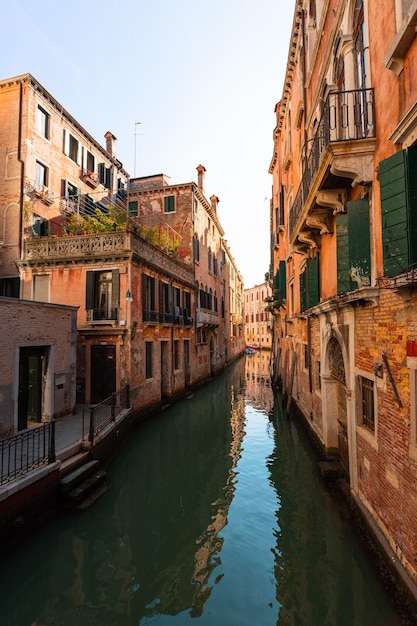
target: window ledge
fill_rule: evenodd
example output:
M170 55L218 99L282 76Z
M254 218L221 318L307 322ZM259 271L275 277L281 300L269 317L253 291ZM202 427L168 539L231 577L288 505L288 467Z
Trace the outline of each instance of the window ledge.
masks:
M404 58L416 34L417 20L417 0L415 0L412 5L399 30L384 60L384 64L386 68L392 71L398 76L400 75L403 69L403 64Z
M370 446L373 450L378 451L378 444L376 440L375 433L371 431L365 427L361 425L358 425L356 429L358 435L360 435Z

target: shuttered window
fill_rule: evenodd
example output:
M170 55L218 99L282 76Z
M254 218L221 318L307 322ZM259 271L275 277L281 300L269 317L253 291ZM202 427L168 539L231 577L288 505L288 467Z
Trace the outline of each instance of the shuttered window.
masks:
M164 198L164 213L175 212L175 196L167 196L165 197Z
M300 300L300 308L301 312L305 311L307 309L306 288L306 271L304 271L299 277Z
M275 300L282 304L286 302L286 261L279 261L279 266L277 271L274 277L273 284L273 296Z
M128 215L131 217L138 216L138 201L129 201L128 206Z
M308 308L312 307L318 304L320 300L319 275L319 253L317 253L315 258L307 260L307 304Z
M347 213L337 217L336 226L337 248L337 274L338 294L343 294L370 284L371 273L370 254L369 202L367 198L347 202Z
M197 237L194 237L193 240L193 248L194 260L196 261L200 261L200 252L199 241Z
M388 277L399 275L408 267L417 262L417 214L416 210L417 200L417 147L410 147L409 149L400 151L383 161L379 165L379 173L381 194L382 228L384 275Z

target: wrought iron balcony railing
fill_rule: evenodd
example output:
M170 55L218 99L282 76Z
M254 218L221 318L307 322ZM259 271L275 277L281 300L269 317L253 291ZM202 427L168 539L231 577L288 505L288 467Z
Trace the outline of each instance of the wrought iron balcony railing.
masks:
M289 229L291 238L297 225L314 179L318 171L324 155L330 144L340 142L361 141L375 137L374 90L371 88L330 93L328 97L314 137L311 141L311 147L308 155L303 162L303 173L301 182L289 214Z

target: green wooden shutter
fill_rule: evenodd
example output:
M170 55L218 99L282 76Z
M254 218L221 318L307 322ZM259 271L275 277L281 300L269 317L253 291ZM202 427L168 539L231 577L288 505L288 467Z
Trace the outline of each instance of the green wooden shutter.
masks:
M349 249L349 273L351 285L356 289L365 286L370 285L371 281L370 235L369 208L369 202L367 197L365 198L347 202L348 231Z
M382 161L379 165L379 169L381 196L383 254L384 264L384 273L387 277L398 275L407 267L417 262L417 218L415 208L417 204L417 147L412 147L407 150L403 150Z
M119 307L120 299L120 281L119 270L117 269L113 269L112 272L112 308L117 308Z
M128 216L132 217L137 216L138 216L138 201L129 201L128 204Z
M312 307L319 303L320 298L319 289L319 254L317 253L315 258L311 259L308 259L307 264L308 296L308 307Z
M306 290L306 272L304 271L299 277L300 299L300 308L301 312L305 311L307 307Z
M342 214L337 216L336 223L337 264L337 294L343 294L353 290L355 288L351 282L350 275L349 250L348 214Z
M149 307L148 308L147 295L147 285L148 277L146 274L142 274L142 307L143 311L147 310Z
M92 310L95 306L95 271L87 271L86 276L86 310Z
M104 186L109 189L113 188L112 187L112 183L113 177L112 168L110 167L105 169L105 179Z
M150 287L151 291L150 296L151 301L150 302L151 307L150 307L152 311L156 311L156 281L155 277L151 277L149 278L150 282Z
M280 294L280 301L284 303L286 300L286 261L280 261L279 264L279 272Z
M170 212L174 212L175 210L175 196L165 196L164 199L164 211L165 213Z
M280 282L279 269L274 276L273 281L273 291L275 292L279 292Z

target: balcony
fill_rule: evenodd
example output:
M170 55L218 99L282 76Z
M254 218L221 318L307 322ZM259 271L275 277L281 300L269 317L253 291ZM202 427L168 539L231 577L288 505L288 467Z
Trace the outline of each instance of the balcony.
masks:
M219 326L219 314L205 310L198 309L196 313L197 317L196 316L197 328L204 326L208 326L215 327Z
M80 175L81 180L87 184L89 186L94 189L98 186L99 182L99 178L97 173L94 172L87 169L82 169Z
M52 204L54 200L54 196L46 186L26 179L25 189L25 193L35 200L39 199L44 203L48 205Z
M109 323L114 322L118 320L118 309L116 308L104 309L106 308L95 308L87 310L87 322L92 323L97 323L95 322L104 323Z
M329 93L315 136L309 142L309 151L303 162L303 175L293 205L289 213L289 236L294 249L304 253L310 248L318 247L317 237L330 232L330 217L340 212L344 212L348 187L371 183L374 172L375 126L373 89L358 90Z
M153 310L143 309L142 313L143 317L143 321L156 323L182 325L187 326L191 326L193 322L193 318L188 315L188 310L185 308L175 306L175 313L172 313L164 311L159 311Z

